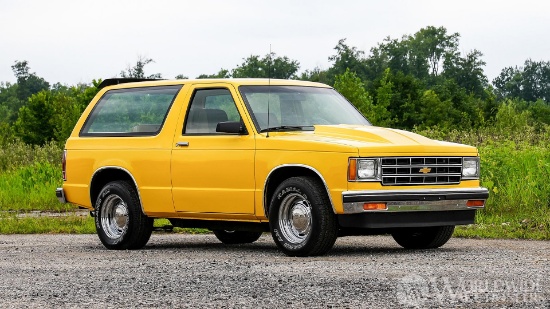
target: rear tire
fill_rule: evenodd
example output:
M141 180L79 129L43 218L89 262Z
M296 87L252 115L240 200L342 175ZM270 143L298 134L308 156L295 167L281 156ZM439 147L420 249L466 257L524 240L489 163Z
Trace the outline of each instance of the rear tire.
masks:
M441 226L437 227L409 228L400 229L391 234L396 242L404 248L409 249L429 249L441 247L443 245L450 239L454 231L454 226Z
M292 177L282 182L275 191L271 200L269 211L269 220L272 236L279 249L289 256L314 256L326 254L333 246L337 237L338 229L338 224L326 192L323 186L315 177Z
M95 207L95 222L97 233L101 242L106 248L115 250L126 249L140 249L144 247L148 241L151 235L153 227L153 219L146 216L142 211L140 202L136 191L132 185L125 181L115 181L109 183L103 187L97 199Z
M237 244L252 243L258 240L262 234L262 232L237 231L220 230L213 230L213 232L218 239L225 244Z

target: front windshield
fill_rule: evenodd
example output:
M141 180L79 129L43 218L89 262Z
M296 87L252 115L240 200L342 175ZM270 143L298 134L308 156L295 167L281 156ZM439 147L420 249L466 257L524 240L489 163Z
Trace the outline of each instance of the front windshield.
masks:
M371 125L346 99L333 89L329 88L306 87L302 86L241 86L239 89L253 115L254 121L260 132L272 128L279 128L291 130L312 130L314 125L336 125L340 124L363 125Z

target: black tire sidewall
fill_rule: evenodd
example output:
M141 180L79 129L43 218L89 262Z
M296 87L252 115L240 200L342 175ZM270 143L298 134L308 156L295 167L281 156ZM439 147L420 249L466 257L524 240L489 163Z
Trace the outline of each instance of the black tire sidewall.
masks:
M319 207L323 207L321 199L315 195L309 187L311 185L302 178L291 178L284 181L276 190L271 200L269 212L269 222L273 238L279 248L280 248L287 254L294 255L306 255L312 248L315 244L316 236L320 234L318 230L320 227L318 223L320 219L319 213ZM285 197L293 193L300 194L311 206L312 225L311 230L305 240L297 244L289 241L280 233L281 228L279 224L279 211L281 204Z
M111 182L104 186L97 198L95 206L96 213L95 220L96 231L100 239L104 246L110 249L121 249L127 246L130 239L130 235L132 232L135 220L135 210L138 205L134 205L136 197L133 197L131 193L119 182ZM114 239L108 236L103 229L101 223L101 212L104 206L104 201L111 195L117 195L122 199L127 206L128 210L128 226L127 228L120 237Z

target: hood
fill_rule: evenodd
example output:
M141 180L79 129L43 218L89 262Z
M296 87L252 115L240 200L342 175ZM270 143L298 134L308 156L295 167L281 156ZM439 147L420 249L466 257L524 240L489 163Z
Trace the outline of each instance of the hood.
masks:
M333 151L337 149L347 148L347 152L357 152L359 156L388 155L405 155L409 156L420 155L449 155L468 156L477 155L477 149L471 146L441 141L433 140L417 134L401 130L370 126L352 125L316 125L314 131L309 131L270 133L269 139L302 142L298 144L292 143L296 150L309 150L302 147L310 148L305 145L310 144L322 147L318 144L325 144L322 150L329 151Z

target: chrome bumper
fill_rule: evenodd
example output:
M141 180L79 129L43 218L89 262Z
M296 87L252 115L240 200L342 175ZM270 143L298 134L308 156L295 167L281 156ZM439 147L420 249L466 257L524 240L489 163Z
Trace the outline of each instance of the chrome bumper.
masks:
M56 191L56 196L61 203L67 203L67 200L66 200L63 188L57 188Z
M489 195L488 189L479 187L481 188L449 189L428 189L406 190L384 190L362 191L346 191L342 193L344 214L368 213L373 212L406 212L429 211L443 211L470 210L483 208L483 206L470 207L466 205L468 200L481 200L486 201ZM380 210L364 210L364 203L378 203L386 203L386 209Z

